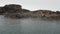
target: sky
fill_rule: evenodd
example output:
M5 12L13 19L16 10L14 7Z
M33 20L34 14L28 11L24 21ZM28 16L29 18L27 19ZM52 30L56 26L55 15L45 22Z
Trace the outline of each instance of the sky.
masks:
M30 10L51 10L56 11L60 11L60 0L0 0L0 6L3 6L7 4L17 4L22 5L22 8Z

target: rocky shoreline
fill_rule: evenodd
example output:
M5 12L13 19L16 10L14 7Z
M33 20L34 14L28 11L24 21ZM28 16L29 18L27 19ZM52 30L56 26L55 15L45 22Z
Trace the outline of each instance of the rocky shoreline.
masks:
M22 6L21 5L13 4L8 4L10 5L6 5L2 7L0 7L0 15L5 15L5 17L14 18L19 18L17 19L21 18L25 18L34 17L32 18L37 17L41 18L54 19L60 19L60 11L56 11L46 10L39 10L31 11L27 9L22 9Z

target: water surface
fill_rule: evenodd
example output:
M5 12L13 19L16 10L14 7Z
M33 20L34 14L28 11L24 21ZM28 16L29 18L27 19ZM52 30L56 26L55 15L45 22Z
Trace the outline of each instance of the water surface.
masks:
M28 18L16 19L5 18L2 16L0 16L0 34L60 34L60 21L52 20L43 20L39 18Z

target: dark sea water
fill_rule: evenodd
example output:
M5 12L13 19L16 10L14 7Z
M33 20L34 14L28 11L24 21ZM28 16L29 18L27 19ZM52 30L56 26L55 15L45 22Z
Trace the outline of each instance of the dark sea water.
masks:
M0 16L0 34L60 34L60 19L59 21L57 20L43 20L39 18L28 18L16 19L5 18L2 16Z

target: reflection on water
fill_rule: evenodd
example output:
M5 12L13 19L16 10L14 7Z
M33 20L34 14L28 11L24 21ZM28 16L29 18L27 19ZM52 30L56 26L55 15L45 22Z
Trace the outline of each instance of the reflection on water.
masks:
M60 21L56 21L52 20L54 21L50 20L51 21L46 20L42 20L39 18L29 18L17 19L9 19L5 18L2 16L0 16L0 34L60 34Z

